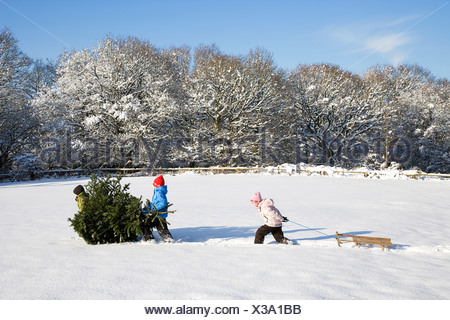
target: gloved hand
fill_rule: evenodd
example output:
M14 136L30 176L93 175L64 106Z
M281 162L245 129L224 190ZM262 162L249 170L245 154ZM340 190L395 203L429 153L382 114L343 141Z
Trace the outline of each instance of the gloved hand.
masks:
M283 216L283 221L281 222L288 222L289 220L287 217Z

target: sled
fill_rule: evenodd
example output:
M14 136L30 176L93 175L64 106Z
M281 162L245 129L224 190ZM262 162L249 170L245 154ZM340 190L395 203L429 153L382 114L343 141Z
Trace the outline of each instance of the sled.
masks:
M379 245L381 246L383 251L384 251L385 247L389 247L393 246L393 245L390 238L371 237L355 235L347 234L340 234L336 231L336 237L338 244L339 248L340 247L342 242L353 242L357 244L359 249L361 246L361 244L366 244ZM349 237L353 239L352 240L348 240ZM341 237L346 238L347 238L347 239L341 239Z

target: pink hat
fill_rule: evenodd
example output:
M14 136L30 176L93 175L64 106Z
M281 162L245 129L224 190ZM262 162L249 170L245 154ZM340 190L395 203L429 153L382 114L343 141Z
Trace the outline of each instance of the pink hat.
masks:
M260 192L257 192L252 196L251 201L252 202L261 202L262 200L262 198Z

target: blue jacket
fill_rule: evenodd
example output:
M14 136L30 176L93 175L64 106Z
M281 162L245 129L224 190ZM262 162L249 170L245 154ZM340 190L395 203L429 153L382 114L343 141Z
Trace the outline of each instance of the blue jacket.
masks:
M153 197L149 206L149 210L154 210L156 207L156 210L161 211L167 211L167 207L168 203L166 195L168 191L167 190L167 185L165 185L154 189ZM169 213L164 213L159 215L163 218L167 218L168 214Z

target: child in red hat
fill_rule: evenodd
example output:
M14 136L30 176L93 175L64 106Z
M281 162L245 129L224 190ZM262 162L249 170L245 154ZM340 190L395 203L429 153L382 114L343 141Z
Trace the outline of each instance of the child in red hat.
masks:
M293 242L285 237L282 230L282 222L290 221L287 218L282 216L279 211L274 205L273 199L262 199L260 192L256 192L251 199L252 204L257 208L262 217L265 221L265 224L258 229L256 233L254 243L256 244L260 244L264 243L264 239L267 234L271 233L277 242L285 244L293 244Z
M165 185L165 181L162 175L160 175L154 180L153 185L155 187L153 195L151 202L144 212L147 216L150 212L153 216L148 217L142 226L143 232L143 241L153 240L154 238L152 231L153 227L156 227L157 230L162 239L166 242L173 242L173 237L169 231L166 219L168 215L167 211L168 203L166 195L168 191L167 189L167 185ZM156 215L160 216L155 218L155 214Z

